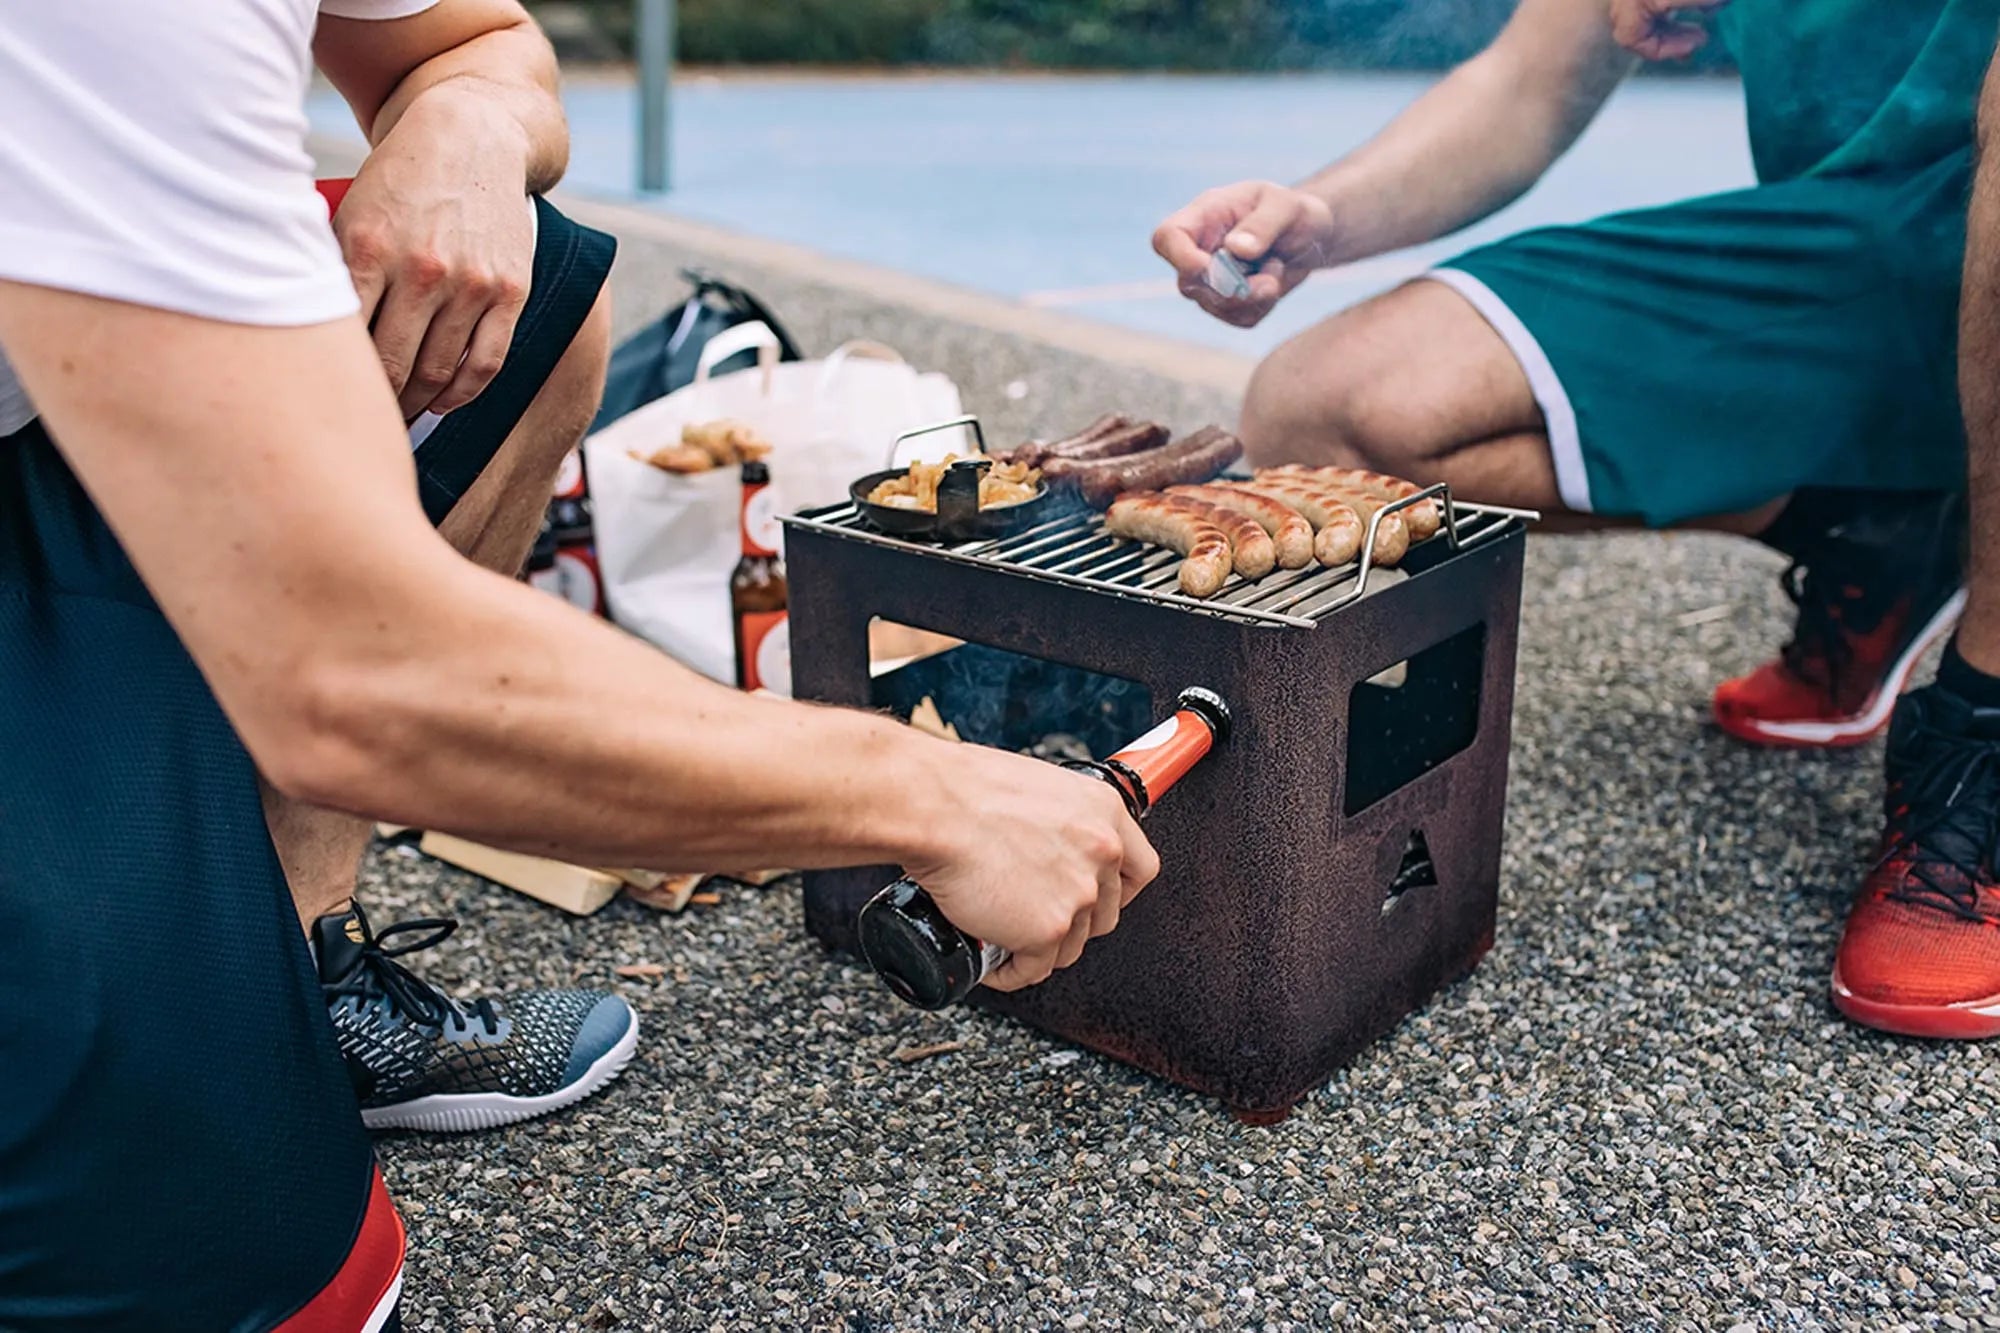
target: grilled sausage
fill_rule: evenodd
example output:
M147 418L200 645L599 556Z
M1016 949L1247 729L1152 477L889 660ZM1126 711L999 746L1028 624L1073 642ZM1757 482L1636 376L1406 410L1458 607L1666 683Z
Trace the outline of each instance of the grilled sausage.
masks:
M1364 525L1389 502L1377 495L1299 474L1270 473L1260 475L1253 480L1261 487L1277 489L1282 495L1297 492L1325 500L1338 501L1351 508ZM1387 567L1399 564L1409 548L1409 529L1399 514L1384 514L1376 525L1372 556L1373 563Z
M1337 567L1352 562L1358 554L1365 528L1358 514L1346 503L1334 498L1320 495L1304 487L1254 482L1217 483L1229 489L1279 502L1304 518L1314 529L1312 555L1322 566Z
M1417 494L1422 488L1411 482L1388 474L1360 469L1314 468L1294 464L1271 469L1275 473L1304 475L1380 496L1390 500L1400 500ZM1426 498L1397 513L1406 521L1412 542L1423 541L1436 534L1442 523L1435 500Z
M1151 492L1122 495L1110 506L1104 525L1113 535L1166 547L1184 556L1178 575L1180 589L1188 595L1199 598L1211 597L1225 585L1232 568L1232 550L1227 532L1207 518L1193 506Z
M1091 507L1106 508L1119 494L1129 491L1157 491L1173 484L1206 482L1241 457L1242 446L1234 436L1216 427L1208 427L1158 449L1113 459L1089 461L1050 459L1042 471L1050 482L1074 485Z
M1046 459L1067 449L1077 447L1130 425L1130 419L1122 414L1110 413L1099 418L1081 432L1055 441L1030 440L1003 456L1005 461L1037 466Z
M1130 498L1156 498L1174 507L1191 513L1221 529L1231 542L1233 568L1237 574L1247 579L1261 578L1276 566L1276 548L1269 535L1255 519L1232 508L1183 494L1137 493L1119 497L1120 501ZM1182 491L1196 488L1173 488Z
M1257 522L1272 540L1276 566L1289 570L1303 568L1314 560L1314 527L1306 517L1283 502L1259 493L1216 484L1169 487L1168 496L1197 499L1237 512Z
M1170 431L1160 424L1142 422L1125 426L1080 442L1053 447L1048 457L1080 462L1104 460L1140 453L1159 448L1168 442Z

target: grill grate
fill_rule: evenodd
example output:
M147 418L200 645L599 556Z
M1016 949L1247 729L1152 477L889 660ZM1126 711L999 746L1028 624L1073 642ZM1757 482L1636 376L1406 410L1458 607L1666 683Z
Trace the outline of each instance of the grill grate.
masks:
M784 519L785 524L950 561L1003 570L1017 575L1177 607L1196 613L1236 620L1309 628L1376 588L1408 575L1405 569L1375 568L1369 555L1381 517L1432 497L1439 500L1445 523L1437 535L1412 549L1404 564L1419 570L1436 561L1432 551L1459 552L1497 537L1519 521L1536 517L1531 511L1456 502L1441 483L1384 507L1368 524L1359 561L1335 568L1312 566L1293 571L1280 570L1252 582L1233 575L1216 597L1197 600L1178 591L1179 556L1168 550L1110 535L1096 511L1076 511L1009 537L946 545L914 542L880 533L864 522L852 502L808 510Z

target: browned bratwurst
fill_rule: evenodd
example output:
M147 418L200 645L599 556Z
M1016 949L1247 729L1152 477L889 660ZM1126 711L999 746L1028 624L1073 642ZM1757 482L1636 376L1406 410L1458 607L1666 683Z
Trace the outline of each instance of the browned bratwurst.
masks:
M1157 491L1170 485L1206 482L1241 457L1242 447L1238 439L1218 427L1207 427L1161 448L1117 458L1089 461L1051 458L1042 469L1049 483L1075 486L1086 503L1099 509L1107 506L1120 494L1129 491Z
M1031 440L1000 456L1003 461L1035 466L1061 450L1078 446L1131 425L1130 418L1118 413L1109 413L1099 418L1081 432L1053 441Z
M1417 494L1422 488L1413 483L1393 475L1361 469L1315 468L1294 464L1270 469L1273 473L1303 475L1392 500L1401 500ZM1426 498L1399 512L1406 522L1412 542L1423 541L1436 534L1441 525L1441 517L1434 499Z
M1198 488L1178 487L1164 495L1157 493L1132 493L1118 497L1118 501L1137 498L1159 498L1220 528L1231 541L1233 567L1236 573L1247 579L1261 578L1276 566L1276 550L1270 536L1255 519L1230 507L1214 503L1202 498L1172 492L1183 492Z
M1106 529L1114 535L1172 549L1184 557L1178 573L1179 587L1189 596L1204 598L1212 596L1224 586L1232 569L1232 551L1228 533L1198 511L1195 504L1148 492L1120 496L1110 507L1105 520Z
M1261 494L1212 483L1199 485L1169 487L1168 496L1191 498L1232 510L1257 522L1271 538L1277 567L1289 570L1303 568L1314 560L1314 527L1307 518L1283 502Z
M1131 424L1074 445L1052 449L1045 461L1061 460L1079 462L1097 461L1141 453L1158 448L1167 443L1170 433L1164 425L1141 422Z
M1301 473L1263 472L1254 477L1254 484L1284 498L1299 494L1343 503L1353 511L1365 526L1388 502L1381 497L1353 487L1340 485ZM1371 555L1373 563L1384 566L1398 565L1407 552L1410 542L1408 526L1399 514L1384 514L1376 525Z
M1339 567L1356 559L1364 532L1364 524L1352 508L1338 499L1320 496L1306 489L1252 481L1216 483L1229 489L1280 503L1306 520L1314 530L1312 555L1322 566Z

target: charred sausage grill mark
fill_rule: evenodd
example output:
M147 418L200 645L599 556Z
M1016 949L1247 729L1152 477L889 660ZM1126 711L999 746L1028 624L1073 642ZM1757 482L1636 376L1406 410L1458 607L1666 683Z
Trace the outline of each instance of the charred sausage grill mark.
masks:
M1068 462L1092 462L1138 454L1159 448L1167 443L1170 435L1168 428L1160 424L1143 422L1122 427L1052 454L1051 459L1062 459Z
M1304 518L1314 528L1313 555L1321 566L1336 567L1351 563L1358 555L1365 528L1358 514L1343 501L1303 489L1266 482L1224 483L1232 490L1272 500L1288 507Z
M1180 589L1191 597L1208 598L1220 591L1232 571L1232 548L1226 530L1204 516L1200 509L1213 509L1155 494L1122 495L1106 513L1105 528L1114 535L1165 547L1184 556L1178 575Z
M1078 434L1054 441L1032 440L1018 447L1007 456L1007 461L1037 466L1051 457L1058 456L1124 429L1132 424L1129 417L1117 412L1102 416Z
M1362 469L1316 468L1293 464L1266 470L1273 474L1302 476L1361 491L1391 501L1402 500L1418 494L1423 488L1402 478ZM1412 542L1423 541L1436 534L1442 524L1441 516L1434 500L1427 498L1398 512L1407 524Z
M1231 545L1232 567L1237 574L1247 579L1261 578L1276 566L1276 553L1271 538L1255 520L1237 511L1191 496L1140 492L1121 495L1113 508L1135 502L1160 506L1213 525L1226 535Z
M1314 526L1304 515L1280 501L1261 494L1220 484L1171 486L1166 493L1170 496L1197 499L1244 515L1258 523L1272 539L1276 566L1293 571L1308 566L1314 559Z
M1374 514L1389 502L1365 492L1297 474L1265 473L1253 479L1253 486L1288 502L1301 498L1342 504L1352 511L1364 526ZM1377 525L1371 557L1375 564L1389 567L1400 563L1409 546L1409 529L1398 514L1386 514Z
M1075 485L1086 503L1101 509L1109 505L1119 494L1130 491L1159 491L1173 484L1206 482L1241 457L1242 447L1233 435L1212 426L1160 448L1113 459L1082 461L1060 458L1050 458L1042 470L1049 482Z

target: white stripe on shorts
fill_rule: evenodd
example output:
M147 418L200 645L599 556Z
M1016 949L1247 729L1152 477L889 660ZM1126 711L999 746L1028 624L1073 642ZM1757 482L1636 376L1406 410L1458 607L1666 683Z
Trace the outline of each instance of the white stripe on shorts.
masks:
M1556 371L1531 331L1493 290L1476 277L1462 270L1446 267L1432 270L1423 276L1452 288L1468 301L1502 338L1526 375L1536 401L1543 414L1560 496L1565 506L1574 512L1593 512L1588 475L1584 463L1574 409Z

